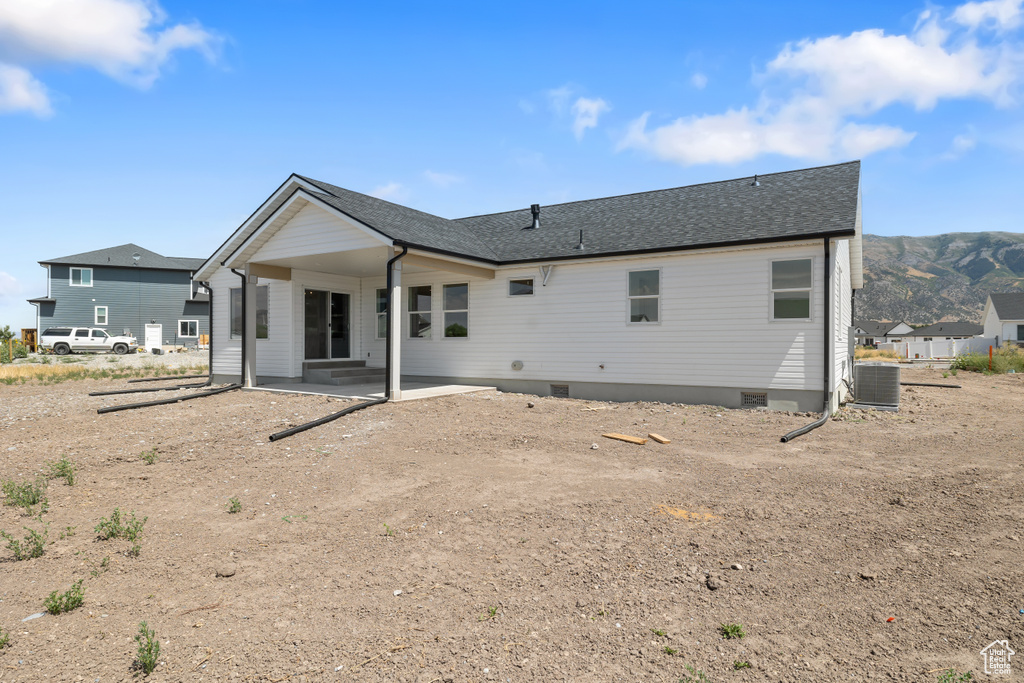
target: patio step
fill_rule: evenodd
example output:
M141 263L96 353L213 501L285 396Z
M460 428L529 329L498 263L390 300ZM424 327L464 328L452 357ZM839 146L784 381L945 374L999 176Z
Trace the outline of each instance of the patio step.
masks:
M385 377L385 370L381 368L367 368L364 361L308 361L303 363L303 381L309 383L337 385L335 386L365 384L383 382Z

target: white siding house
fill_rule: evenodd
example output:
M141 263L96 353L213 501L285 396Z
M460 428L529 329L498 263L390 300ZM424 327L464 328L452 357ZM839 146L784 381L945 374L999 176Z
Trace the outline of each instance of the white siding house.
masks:
M988 296L983 314L982 324L984 338L996 338L996 343L1001 346L1007 342L1024 343L1024 293L993 293Z
M291 176L206 262L195 276L214 290L213 376L220 381L242 379L249 385L308 380L315 368L338 368L340 373L376 372L381 381L389 380L391 398L400 398L402 381L419 380L495 386L505 390L611 400L655 400L821 411L826 394L834 407L853 369L848 350L852 289L861 287L859 162L833 166L449 221L300 176ZM386 315L388 260L393 260L391 297L396 315ZM245 282L245 330L241 329L241 286Z

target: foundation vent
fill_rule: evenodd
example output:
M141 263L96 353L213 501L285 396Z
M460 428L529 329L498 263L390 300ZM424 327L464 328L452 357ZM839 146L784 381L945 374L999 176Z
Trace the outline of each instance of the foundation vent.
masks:
M551 384L550 387L551 396L554 397L565 398L569 398L569 385L563 384Z
M768 403L767 398L767 393L749 392L741 392L741 407L746 408L767 408Z

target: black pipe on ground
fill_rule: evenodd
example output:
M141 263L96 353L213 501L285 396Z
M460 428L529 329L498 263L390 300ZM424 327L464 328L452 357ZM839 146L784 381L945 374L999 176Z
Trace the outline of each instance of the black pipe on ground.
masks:
M133 389L107 391L91 392L87 395L92 396L103 396L153 392L178 390L182 389L199 388L208 386L208 383L198 383L196 384L179 385L168 387Z
M348 407L338 412L301 425L296 426L271 435L269 439L271 442L279 440L287 437L325 424L362 409L389 402L386 397Z
M825 388L823 414L817 421L792 431L781 437L780 442L786 443L821 426L827 422L830 416L830 402L831 395L830 378L832 373L831 324L830 315L831 285L830 238L826 237L824 241L824 287L823 291L824 323L824 376Z
M173 380L206 378L209 376L204 374L205 375L185 375L169 376L149 378L141 378L128 380L127 383L138 383L160 381Z
M958 389L962 388L962 385L947 384L929 383L901 382L900 385L903 386L918 386L925 387L948 388Z
M113 412L160 405L166 405L209 396L222 393L233 390L242 388L242 384L234 384L209 391L173 398L125 405L104 407L97 410L97 414L103 414Z

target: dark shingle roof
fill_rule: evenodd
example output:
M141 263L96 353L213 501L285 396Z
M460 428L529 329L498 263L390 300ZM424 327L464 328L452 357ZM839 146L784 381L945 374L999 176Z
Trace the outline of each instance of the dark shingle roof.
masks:
M860 161L760 176L756 187L746 178L541 207L540 229L528 230L532 216L529 209L449 220L300 176L325 192L316 197L398 242L498 263L676 250L854 234L858 202ZM577 250L580 229L584 231L584 250Z
M39 262L44 265L51 264L95 266L124 267L133 267L166 270L180 270L195 271L203 264L204 259L176 257L166 257L130 243L123 245ZM136 253L141 255L137 262L134 257Z
M964 321L956 321L954 322L943 322L937 323L921 328L915 329L913 333L906 336L976 336L982 334L983 330L982 326L975 323Z
M990 296L998 318L1001 320L1024 320L1024 293L992 293Z
M891 322L865 321L855 321L854 326L864 331L867 336L885 336L888 332L901 323L901 321Z

